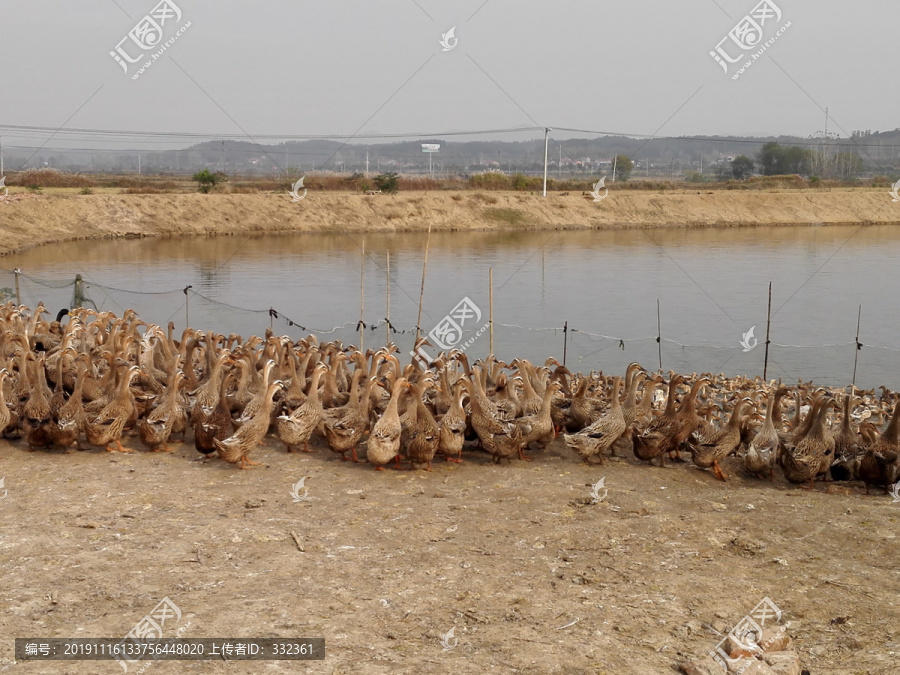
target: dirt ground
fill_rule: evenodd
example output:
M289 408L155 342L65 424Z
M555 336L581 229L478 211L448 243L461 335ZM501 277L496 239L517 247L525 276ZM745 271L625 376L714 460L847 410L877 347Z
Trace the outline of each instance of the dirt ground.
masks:
M614 191L598 204L578 193L549 193L545 199L539 193L456 191L407 192L368 196L357 193L311 192L301 203L293 203L287 194L78 194L74 189L49 189L41 196L17 191L0 203L0 255L43 244L82 239L126 237L243 234L274 232L365 232L438 231L522 229L615 229L635 227L669 228L674 227L835 224L894 224L900 222L900 212L886 188L741 191Z
M6 478L0 502L0 673L121 673L113 661L13 662L13 637L122 637L165 596L181 609L180 622L166 626L165 636L198 637L325 637L325 661L165 661L149 665L150 673L479 673L646 674L674 673L675 664L711 651L725 633L766 596L783 610L782 620L812 675L897 673L900 578L897 571L900 504L883 494L865 496L858 484L828 495L823 484L811 493L777 479L775 485L744 476L737 459L726 460L727 484L686 463L658 469L630 459L610 459L604 467L578 464L559 439L530 463L494 466L483 452L466 451L464 464L435 463L434 472L374 471L370 465L345 463L318 441L316 454L287 454L275 440L253 453L264 465L245 472L218 460L194 461L193 443L179 445L173 454L151 454L130 438L135 454L28 452L20 442L0 442L0 477ZM600 503L590 503L590 489L602 476L608 491ZM291 487L307 475L305 498L295 503Z

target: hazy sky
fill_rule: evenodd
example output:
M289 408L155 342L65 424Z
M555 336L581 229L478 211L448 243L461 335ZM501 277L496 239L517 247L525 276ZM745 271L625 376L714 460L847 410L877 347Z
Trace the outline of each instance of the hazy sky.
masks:
M760 59L735 81L736 64L727 75L709 54L756 5L758 0L639 0L539 2L532 0L376 0L222 2L174 0L183 16L171 12L162 27L164 42L190 21L190 27L135 81L110 55L121 39L124 53L137 57L142 51L127 35L159 0L0 0L0 125L235 134L333 134L338 139L358 133L402 133L546 126L658 135L811 134L824 127L824 106L830 106L830 129L843 135L858 129L889 130L899 127L900 89L896 84L898 12L897 3L775 0L782 16L763 11L763 42L791 22ZM455 48L442 52L441 35L455 25ZM722 49L736 57L742 50L728 38ZM137 139L119 142L128 147L155 147ZM4 143L24 144L6 130ZM574 135L556 130L556 139ZM47 145L62 146L58 137Z

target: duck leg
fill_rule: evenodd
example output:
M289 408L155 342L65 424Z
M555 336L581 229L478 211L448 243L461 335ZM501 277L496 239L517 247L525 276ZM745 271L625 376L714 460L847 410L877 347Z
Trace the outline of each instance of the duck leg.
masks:
M401 470L401 466L400 462L401 462L400 458L400 454L398 453L395 457L395 470Z
M308 444L308 440L304 440L304 448L303 452L308 453L314 453L317 451L314 449L310 450Z
M117 438L116 442L117 448L119 452L124 453L130 453L131 451L132 450L126 448L121 444L121 440Z
M361 460L358 459L356 448L355 444L351 449L352 461L355 463L360 463Z
M249 467L258 466L262 464L260 462L256 462L249 460L249 458L242 456L241 459L241 469L246 469Z
M723 481L727 481L727 477L722 471L716 459L713 464L714 473L718 479Z

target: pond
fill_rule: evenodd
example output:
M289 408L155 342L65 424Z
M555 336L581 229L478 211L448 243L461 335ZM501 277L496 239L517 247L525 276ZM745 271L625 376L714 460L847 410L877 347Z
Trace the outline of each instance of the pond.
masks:
M900 230L891 226L808 226L777 228L433 233L430 240L421 327L430 332L466 297L474 307L464 319L462 339L474 359L490 353L490 330L477 334L491 316L490 273L493 277L493 349L501 360L521 356L540 362L552 355L573 369L619 372L633 359L652 369L670 370L763 375L769 282L773 287L768 376L793 383L800 378L834 386L850 385L857 355L856 385L900 387L895 358L900 347L900 318L893 304L895 274L900 256ZM392 327L391 338L406 355L413 345L427 235L355 233L87 241L48 245L5 258L0 286L14 288L12 268L19 267L22 302L32 307L41 299L52 313L72 302L74 275L84 276L87 294L100 308L119 312L133 307L146 321L162 324L172 320L179 334L188 319L194 328L247 335L269 329L298 338L309 332L360 346L359 323L363 298L364 347L382 346L387 338L388 292ZM857 353L855 341L860 305L862 350ZM451 330L441 338L448 344L456 339ZM440 347L425 348L435 356Z

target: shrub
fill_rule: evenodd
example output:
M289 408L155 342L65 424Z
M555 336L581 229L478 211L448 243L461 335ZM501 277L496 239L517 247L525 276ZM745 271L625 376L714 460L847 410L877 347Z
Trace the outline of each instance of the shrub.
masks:
M198 191L205 194L211 192L217 184L225 180L225 175L221 172L211 173L208 168L204 168L203 170L193 175L192 180L198 182Z
M77 174L73 174L47 168L47 169L32 170L20 172L9 177L9 183L12 185L19 185L45 187L84 187L92 184L92 182L84 176Z
M469 179L470 187L478 189L503 190L509 189L510 182L507 176L503 174L495 172L489 172L480 174L472 175Z
M399 188L398 174L395 172L388 172L379 175L374 178L375 185L384 193L392 194L398 192Z
M93 190L89 187L84 187L78 192L83 195L89 195L93 194Z

